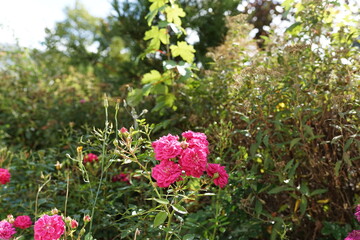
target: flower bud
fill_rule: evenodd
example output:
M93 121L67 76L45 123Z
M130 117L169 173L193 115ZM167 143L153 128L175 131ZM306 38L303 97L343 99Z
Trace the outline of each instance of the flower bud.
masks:
M7 214L7 220L9 223L13 223L15 220L13 216L14 215L9 214L8 216Z
M180 144L181 148L184 149L188 148L189 145L190 144L185 141L182 141Z
M56 169L59 170L62 168L62 165L58 160L55 165Z
M122 134L127 133L128 133L128 132L127 128L123 127L119 130Z
M55 208L51 210L51 213L54 215L59 213L58 209L56 208Z
M89 215L85 215L83 219L84 223L85 221L86 223L91 221L91 217Z
M80 153L82 152L83 147L82 146L78 146L77 148L77 152Z
M72 219L70 223L70 227L73 229L77 228L78 226L78 222L74 219Z

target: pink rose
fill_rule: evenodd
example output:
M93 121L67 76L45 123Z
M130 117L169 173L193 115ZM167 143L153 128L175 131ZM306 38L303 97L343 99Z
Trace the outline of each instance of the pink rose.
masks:
M174 136L170 134L167 135L160 138L152 143L152 147L154 148L155 155L155 159L162 161L163 160L168 160L172 158L175 158L181 154L182 150L180 143L178 140L179 138L178 136Z
M353 231L348 234L348 236L343 240L360 240L360 230L353 230Z
M180 165L168 160L163 160L157 165L152 169L152 177L156 180L159 187L167 187L171 185L173 183L177 181L182 180L181 176L182 172Z
M189 147L184 150L183 151L180 157L179 163L183 170L185 170L186 175L195 177L200 178L203 173L206 169L207 159L207 155L205 151L203 149L199 148L191 148Z
M7 170L9 169L0 168L0 182L1 184L5 184L9 182L10 182L11 175L9 171Z
M219 186L222 188L226 186L228 182L228 177L229 177L226 171L224 166L220 166L220 164L208 164L207 168L206 170L208 175L213 178L216 173L217 173L218 176L213 179L215 185Z
M189 148L199 148L207 154L209 154L208 145L209 145L206 135L203 133L197 132L187 131L182 133L182 136L185 138Z
M355 213L356 214L354 214L358 222L360 222L360 206L359 204L356 208Z
M96 161L98 161L98 156L92 153L90 153L86 155L83 160L84 163L91 162L89 163Z
M26 215L24 215L20 216L16 217L16 218L13 224L14 226L21 229L25 229L31 227L32 223L32 222L30 217Z
M5 220L1 221L0 222L0 239L4 240L8 240L12 238L12 237L16 232L16 231L12 224L8 222Z
M35 240L57 240L64 234L65 228L65 224L61 216L57 215L49 216L48 215L44 215L35 222L34 230Z

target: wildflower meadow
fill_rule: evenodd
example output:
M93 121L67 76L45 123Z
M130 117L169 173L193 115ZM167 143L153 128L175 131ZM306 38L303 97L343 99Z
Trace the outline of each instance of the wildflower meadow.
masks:
M110 240L114 239L145 240L268 240L360 240L360 20L358 16L360 6L357 1L319 0L254 1L226 0L195 1L187 0L147 0L125 1L111 0L112 11L107 18L93 17L86 9L86 1L65 9L66 19L57 23L53 29L47 29L42 49L0 44L0 240Z

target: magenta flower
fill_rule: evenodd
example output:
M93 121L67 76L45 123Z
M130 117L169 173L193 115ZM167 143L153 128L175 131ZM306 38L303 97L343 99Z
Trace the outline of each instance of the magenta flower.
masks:
M356 214L354 214L358 222L360 222L360 206L359 204L356 208L355 213Z
M91 163L95 161L98 161L98 156L96 154L90 153L86 155L83 160L84 163L90 162Z
M9 171L7 170L9 169L0 168L0 182L1 184L5 184L9 182L10 182L11 175Z
M118 182L116 181L122 182L126 182L124 183L130 184L129 175L130 174L121 173L112 177L112 182Z
M122 134L127 133L128 133L128 132L127 128L123 127L119 130Z
M167 135L160 138L152 143L152 147L154 148L155 155L155 159L162 161L163 160L168 160L172 158L175 158L181 154L182 150L180 143L178 140L179 138L178 136L174 136L170 134Z
M34 230L35 240L57 240L64 234L65 228L65 224L61 216L57 215L49 216L48 215L44 215L35 222Z
M181 134L186 140L189 145L190 148L199 148L203 149L206 153L207 155L209 152L208 147L209 143L208 143L206 135L203 133L188 131L185 132Z
M207 168L206 170L208 175L213 178L214 184L221 187L222 188L226 186L228 182L228 177L229 177L226 171L224 166L220 166L220 164L208 164Z
M8 222L5 220L1 221L0 222L0 239L4 240L8 240L12 238L12 237L16 232L16 231L12 224Z
M343 240L360 240L360 230L353 230L353 231L348 234L348 236Z
M192 176L198 178L200 178L203 173L206 169L207 159L207 155L205 151L203 149L199 148L189 148L191 147L184 149L180 157L179 163L182 168L185 172L187 176Z
M152 177L157 181L157 185L160 187L167 187L171 185L173 183L177 181L182 180L181 176L182 172L180 165L168 160L163 160L157 165L152 169Z
M184 132L183 131L182 136L188 140L197 139L201 141L206 145L208 145L208 143L206 135L203 133L198 132L194 132L189 130L189 131Z
M14 226L21 229L25 229L31 227L32 223L32 222L30 217L26 215L24 215L20 216L16 217L16 218L13 224Z

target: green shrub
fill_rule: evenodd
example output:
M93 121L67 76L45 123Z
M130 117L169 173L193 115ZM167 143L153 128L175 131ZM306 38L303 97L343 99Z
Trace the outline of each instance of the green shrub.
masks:
M225 236L240 237L242 232L240 226L256 226L264 230L258 232L257 239L283 239L287 237L291 239L339 239L325 229L331 224L343 224L353 222L352 207L358 203L358 186L359 176L357 172L360 157L359 120L359 66L358 49L352 46L352 36L357 34L357 30L343 24L339 31L331 34L333 15L333 11L328 1L309 1L297 5L296 23L288 28L285 39L279 39L274 35L265 39L265 49L254 49L254 43L247 36L248 27L241 16L230 18L230 30L224 46L214 49L213 56L215 63L201 87L192 94L199 104L194 107L195 124L207 122L209 135L213 137L212 143L219 143L223 137L219 132L228 130L226 147L218 146L216 153L223 152L222 160L233 170L231 174L241 191L238 199L230 187L226 189L236 207L226 209L226 216L239 215L244 217L227 225ZM327 46L322 46L321 42L325 37L331 43ZM346 229L341 236L345 237Z

